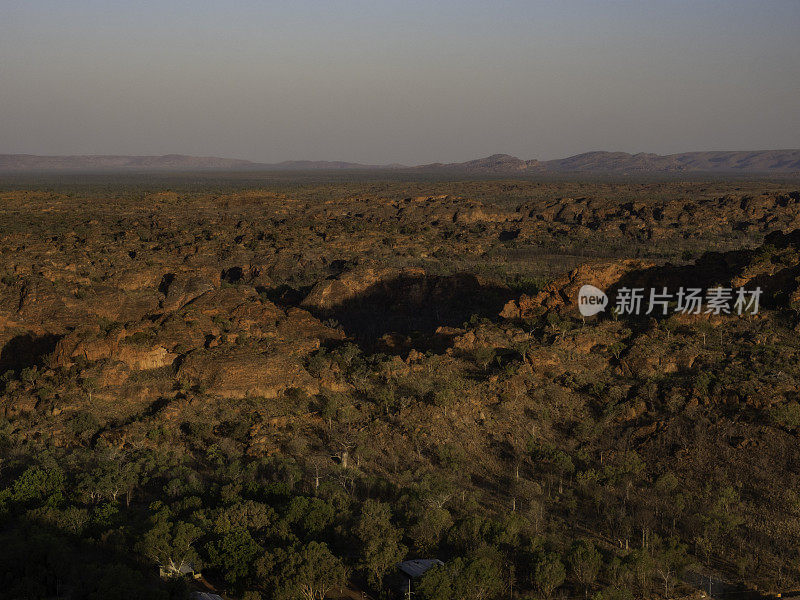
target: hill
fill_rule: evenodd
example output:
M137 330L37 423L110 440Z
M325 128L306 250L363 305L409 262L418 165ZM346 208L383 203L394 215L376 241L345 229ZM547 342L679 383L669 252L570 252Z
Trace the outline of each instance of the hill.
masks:
M204 157L176 154L153 156L97 155L46 156L23 154L0 154L0 172L33 172L74 171L82 172L99 171L186 171L209 170L241 171L252 170L327 170L381 168L376 166L336 161L286 161L274 164L262 163L245 160L214 157Z
M623 152L590 152L563 159L547 161L543 163L545 169L549 171L580 172L800 172L800 150L769 150L765 151L728 151L694 152L666 155L647 153L630 154Z
M751 173L800 174L800 150L784 150L691 152L667 155L600 151L589 152L565 158L545 161L526 160L506 154L496 154L483 158L457 163L433 163L410 167L398 164L382 165L337 161L294 160L277 163L262 163L245 160L173 154L158 156L86 155L62 156L43 156L24 154L0 154L0 172L97 171L193 171L208 170L231 171L266 170L276 171L401 170L412 172L447 172L473 174L604 173L620 174L695 173Z
M1 154L0 159L0 171L84 171L107 170L115 171L122 170L182 170L223 169L236 170L254 168L260 166L252 161L212 157L202 157L174 154L159 156L82 155L64 156L43 156L24 154Z
M725 151L691 152L667 155L602 151L588 152L565 158L546 161L525 160L506 154L496 154L485 158L459 163L437 163L416 167L422 170L440 170L473 173L610 173L630 174L696 172L715 173L800 173L800 150L767 150L763 151Z

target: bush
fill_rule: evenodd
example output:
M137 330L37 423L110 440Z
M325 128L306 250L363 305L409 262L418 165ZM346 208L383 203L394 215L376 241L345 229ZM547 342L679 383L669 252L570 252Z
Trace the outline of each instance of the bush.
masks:
M800 427L800 404L796 401L790 401L790 402L771 408L769 412L769 416L772 421L777 424L789 428L795 428Z

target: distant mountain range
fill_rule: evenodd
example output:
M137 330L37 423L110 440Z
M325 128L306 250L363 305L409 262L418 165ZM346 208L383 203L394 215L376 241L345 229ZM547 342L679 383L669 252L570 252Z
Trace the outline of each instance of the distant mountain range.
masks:
M649 153L630 154L622 152L591 152L563 159L544 162L545 170L601 172L741 172L800 172L800 150L789 150L692 152L666 155L660 155Z
M94 155L45 156L22 154L0 154L0 171L177 171L210 170L238 171L247 170L327 170L381 168L376 166L353 163L325 161L288 161L272 164L261 163L245 160L214 157L203 157L175 154L156 156Z
M525 160L504 154L497 154L481 159L460 163L424 165L416 168L427 170L448 170L481 173L562 173L574 172L585 173L667 173L690 172L753 173L800 173L800 150L768 150L764 151L726 151L694 152L666 155L647 153L630 154L623 152L600 151L585 153L566 158L546 161Z
M20 154L0 154L0 172L16 172L167 171L189 171L212 170L222 171L293 170L394 170L475 174L602 173L630 174L699 172L718 173L800 173L800 150L767 150L763 151L726 151L694 152L666 155L597 151L549 161L525 160L505 154L496 154L488 157L460 163L437 163L415 166L393 165L371 165L334 161L287 161L279 163L261 163L245 160L172 154L160 156L126 156L104 155L48 156Z

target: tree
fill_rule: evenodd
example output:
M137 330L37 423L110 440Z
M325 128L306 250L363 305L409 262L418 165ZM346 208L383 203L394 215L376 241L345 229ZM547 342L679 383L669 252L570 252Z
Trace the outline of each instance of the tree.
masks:
M237 528L245 528L251 531L262 531L274 523L277 517L274 509L263 503L247 500L247 501L230 505L220 509L214 521L214 533L223 534Z
M499 558L499 553L493 548L487 548L481 555L466 562L455 580L454 590L456 598L469 598L473 600L484 600L495 597L503 589L502 565Z
M455 592L455 598L472 598L476 600L486 600L486 598L492 598L498 594L503 587L503 578L500 564L495 561L493 557L481 556L466 563L456 579Z
M339 558L333 555L325 544L313 541L302 547L279 548L264 555L256 561L256 570L263 587L275 589L274 596L275 600L322 600L331 589L343 587L347 579L347 569Z
M289 506L287 514L285 518L287 523L299 525L300 533L306 536L311 537L319 537L333 521L335 517L335 511L334 507L322 499L313 497L298 496L293 498Z
M643 548L632 551L628 559L630 564L637 584L641 593L645 594L651 591L653 571L654 570L653 559L649 552L646 549Z
M466 554L475 552L485 545L487 538L491 535L492 523L481 514L470 514L457 522L447 533L447 543L458 551Z
M575 469L574 464L570 456L563 451L557 450L552 457L552 464L559 476L559 488L558 490L559 494L563 493L563 482L564 476L573 473Z
M664 590L665 596L669 597L671 589L684 569L690 563L687 553L686 545L679 543L675 538L671 538L667 541L657 543L654 555L655 572L659 575L664 585Z
M606 573L606 578L613 588L620 589L629 589L633 587L634 574L629 560L623 561L620 557L615 557L607 564Z
M402 559L407 549L399 543L402 538L402 532L391 524L391 511L388 504L369 499L363 504L360 515L354 529L359 545L359 566L366 572L371 585L378 586L382 583L385 573Z
M565 579L566 573L565 567L558 554L554 552L550 552L541 555L537 561L533 573L533 581L538 591L546 598L550 598L555 590L563 584Z
M453 522L449 511L443 508L433 507L422 509L417 521L409 530L409 536L414 542L415 547L421 552L426 553L431 551L438 546L443 532L451 526Z
M440 565L432 568L425 573L417 586L416 593L418 597L424 600L450 600L454 598L453 591L453 577L452 568ZM454 560L454 562L463 560L459 558Z
M347 577L347 571L341 560L332 554L324 543L311 542L300 551L301 562L295 577L302 596L305 600L323 600L328 592L334 588L340 588L345 584Z
M208 544L207 548L210 562L222 571L227 582L233 585L237 585L247 578L251 571L251 566L262 551L261 547L252 537L247 529L243 527L234 527L220 539Z
M595 582L601 566L601 555L590 541L586 540L579 540L574 543L570 549L567 559L572 574L576 581L584 587L585 596L588 596L589 587Z
M499 554L493 549L489 549L470 559L458 557L450 561L445 565L436 567L425 573L417 588L417 593L423 600L450 600L454 598L461 598L473 600L485 600L497 596L503 588L502 566L499 559Z
M178 574L183 566L191 564L197 568L199 564L199 557L193 546L194 542L202 536L202 530L193 524L180 521L172 521L168 511L160 511L151 520L152 526L143 536L138 545L138 550L156 563L169 573Z
M108 457L100 462L97 468L93 470L88 479L83 481L86 491L95 502L100 496L115 503L119 495L125 493L129 505L131 493L138 483L138 473L136 464L120 460L115 457ZM87 489L90 485L93 489Z
M612 586L609 586L592 596L592 600L633 600L633 593L627 588L620 588Z
M62 499L65 482L64 472L56 466L45 468L33 466L25 470L13 484L11 495L12 500L19 503L40 503L45 500L52 504L56 504Z

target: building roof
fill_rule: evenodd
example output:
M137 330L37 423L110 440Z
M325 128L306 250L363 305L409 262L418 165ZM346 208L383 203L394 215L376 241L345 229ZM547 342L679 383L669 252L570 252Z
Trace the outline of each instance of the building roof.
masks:
M192 595L193 600L222 600L222 598L218 595L205 592L196 591Z
M398 568L404 573L411 578L414 579L421 577L426 572L435 566L439 566L444 564L440 559L414 559L408 561L402 562L398 564Z

